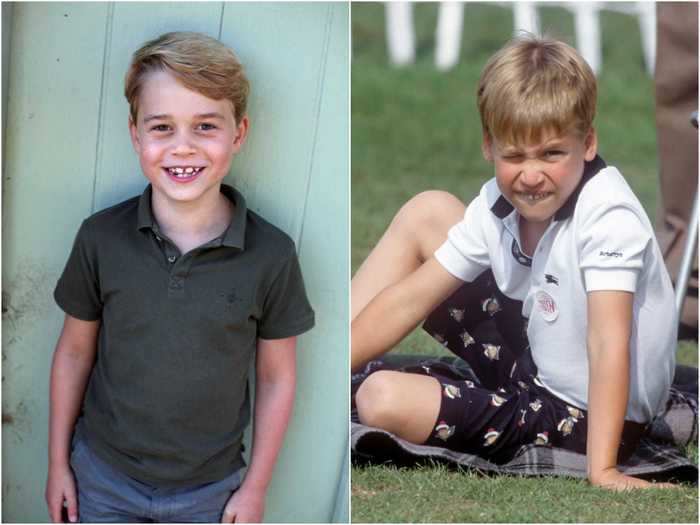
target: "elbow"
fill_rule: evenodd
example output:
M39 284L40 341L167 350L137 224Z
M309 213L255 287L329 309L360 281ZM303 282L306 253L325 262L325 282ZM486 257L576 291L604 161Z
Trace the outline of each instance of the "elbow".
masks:
M279 370L274 373L256 373L256 384L258 389L269 391L280 392L284 391L294 393L296 386L296 375L295 370Z
M96 351L96 347L94 346L82 345L59 340L54 353L54 360L61 360L73 363L77 365L92 365L94 362Z

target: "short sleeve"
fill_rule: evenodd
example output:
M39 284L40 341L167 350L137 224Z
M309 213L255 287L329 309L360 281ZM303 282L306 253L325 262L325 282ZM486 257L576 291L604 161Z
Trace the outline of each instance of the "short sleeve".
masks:
M307 297L301 271L296 253L292 251L271 285L264 300L262 316L258 323L258 337L264 339L278 339L300 335L313 327L315 322L315 316Z
M464 218L450 229L448 233L448 239L435 251L435 258L452 275L466 282L471 282L490 266L488 246L483 228L484 210L490 214L489 210L484 205L484 195L479 195L467 207Z
M620 206L609 208L601 206L589 216L582 226L580 236L580 266L583 274L586 291L613 290L635 292L639 276L644 266L645 253L652 239L651 236L635 212L628 208Z
M97 320L101 317L102 305L97 272L97 265L96 248L90 235L88 222L84 221L81 226L74 241L72 249L65 267L54 291L54 298L59 307L66 313L81 320L90 321Z

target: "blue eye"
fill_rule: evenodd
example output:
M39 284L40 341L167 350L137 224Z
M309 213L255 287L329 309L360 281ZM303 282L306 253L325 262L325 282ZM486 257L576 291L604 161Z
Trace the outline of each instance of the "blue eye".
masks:
M165 132L169 131L169 126L165 124L159 124L150 128L150 131L161 132Z
M203 123L198 126L204 131L209 131L213 130L218 128L214 125L210 123Z

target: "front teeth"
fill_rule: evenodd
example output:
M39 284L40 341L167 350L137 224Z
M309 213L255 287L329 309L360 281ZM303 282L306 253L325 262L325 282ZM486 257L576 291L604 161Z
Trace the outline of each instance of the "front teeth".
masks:
M547 196L547 194L523 194L524 198L531 202L535 202L541 200Z
M191 176L200 172L204 168L198 167L184 167L186 168L178 167L168 168L170 174L179 178L186 178Z

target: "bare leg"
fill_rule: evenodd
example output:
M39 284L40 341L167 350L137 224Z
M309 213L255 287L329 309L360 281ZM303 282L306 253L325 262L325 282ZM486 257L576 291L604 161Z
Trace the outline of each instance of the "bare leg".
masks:
M412 198L401 208L380 240L360 267L351 281L351 318L354 319L374 297L386 287L395 283L418 268L446 240L448 229L464 217L465 206L461 201L449 193L441 191L426 191Z
M391 371L377 371L367 377L356 393L356 402L359 419L365 425L384 429L412 443L422 444L430 437L440 410L441 402L441 385L435 378L423 375Z

